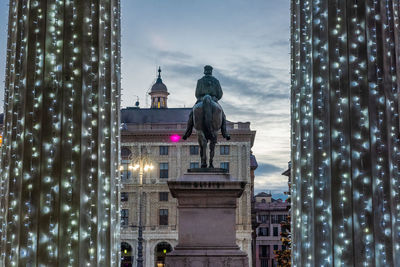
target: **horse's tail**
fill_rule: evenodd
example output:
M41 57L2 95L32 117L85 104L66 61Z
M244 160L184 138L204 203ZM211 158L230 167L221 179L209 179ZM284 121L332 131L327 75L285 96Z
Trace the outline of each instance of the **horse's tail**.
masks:
M212 108L211 97L208 95L207 95L203 97L203 108L204 120L204 124L206 131L206 136L208 139L212 139L214 134L213 135L212 124Z

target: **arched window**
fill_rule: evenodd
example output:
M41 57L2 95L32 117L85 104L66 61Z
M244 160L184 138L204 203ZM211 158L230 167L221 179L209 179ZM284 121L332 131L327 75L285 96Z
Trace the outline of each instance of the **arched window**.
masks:
M131 151L128 147L121 147L121 158L126 159L128 159L130 157L132 152Z
M121 245L121 267L133 267L134 262L134 258L132 248L128 243L124 242L122 242Z
M172 251L172 247L169 243L165 242L162 242L158 244L155 249L155 267L164 267L165 265L165 260L166 254Z
M129 170L129 166L131 162L129 159L122 159L121 162L120 175L121 173L121 181L124 182L128 182L130 179L132 175L132 173L130 169Z
M130 149L127 147L121 147L121 168L120 166L121 180L124 182L126 182L131 178L132 174L129 168L130 162L131 164L130 158L132 153Z
M266 203L266 201L267 200L263 199L262 198L261 203Z

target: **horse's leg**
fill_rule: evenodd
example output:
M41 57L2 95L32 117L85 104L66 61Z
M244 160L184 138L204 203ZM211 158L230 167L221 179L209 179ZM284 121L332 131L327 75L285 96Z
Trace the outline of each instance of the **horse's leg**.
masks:
M201 163L201 168L206 168L207 166L207 157L206 153L207 145L207 141L205 137L203 132L202 131L198 131L198 141L200 149Z
M214 140L210 140L210 155L209 164L209 168L214 168L213 164L213 160L215 151L215 147L216 143Z

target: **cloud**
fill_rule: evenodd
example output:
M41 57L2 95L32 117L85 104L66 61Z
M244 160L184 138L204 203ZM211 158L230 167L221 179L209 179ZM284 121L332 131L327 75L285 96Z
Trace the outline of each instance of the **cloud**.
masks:
M185 79L189 78L191 79L195 78L196 80L200 77L203 72L203 67L205 66L197 65L188 65L183 63L185 62L181 62L181 64L168 64L166 67L170 73L171 77L174 78L181 78ZM176 52L171 52L174 53Z
M284 83L280 83L276 77L270 72L265 72L264 74L265 78L258 82L246 76L242 76L239 78L236 76L231 75L222 73L216 70L215 75L219 79L222 86L228 89L230 93L234 93L246 97L254 98L255 101L262 101L274 99L279 98L277 99L287 98L288 94L279 89L284 88ZM275 82L267 82L273 80Z
M265 103L265 101L271 101L275 99L289 99L289 87L288 82L284 82L273 73L275 70L271 68L266 68L262 71L258 66L253 68L249 67L243 67L244 71L240 75L230 74L228 70L218 69L220 70L214 70L214 76L218 78L224 91L225 95L231 94L232 95L248 98L261 103ZM165 67L170 72L171 78L190 79L194 81L201 77L203 69L203 65L190 65L181 63L183 64L170 64ZM255 79L251 76L257 76L259 79ZM244 62L243 66L249 65Z
M254 124L275 124L277 121L279 124L284 123L288 123L290 118L288 112L284 112L266 109L262 109L257 105L245 105L247 104L238 105L230 101L224 101L226 100L220 102L224 110L228 120L233 121L232 117L239 118L244 121L250 121Z
M178 51L159 50L156 50L155 53L157 58L161 58L166 61L183 62L185 62L193 58L192 56L186 53Z
M288 39L290 38L286 39L275 40L271 42L270 41L270 46L278 47L282 47L286 49L289 49L290 45L290 40Z
M255 179L255 188L262 191L271 191L276 194L278 193L282 193L286 191L288 191L288 182L287 177L281 176L281 178L276 176L274 177L262 177L256 176Z
M263 176L273 173L279 172L282 171L282 172L285 171L281 168L275 165L263 162L258 162L258 167L255 172L256 176L258 175Z
M218 69L214 71L215 77L219 79L224 92L224 95L220 103L224 110L228 120L233 121L251 121L253 128L257 130L259 137L266 136L260 132L269 128L268 132L273 129L289 130L288 126L290 122L289 95L288 85L277 78L274 72L281 71L267 67L263 72L257 63L253 66L251 70L246 69L240 77L235 75L236 71L240 70L240 66L235 70ZM174 104L181 106L191 106L194 102L194 90L197 81L202 75L203 65L197 64L177 63L168 64L164 67L168 72L169 78L176 83L168 88L174 88L174 95L180 95L179 99L172 100ZM258 81L248 76L250 73L261 77ZM283 133L280 133L275 136L280 139ZM243 66L252 65L244 63Z
M282 193L286 191L288 191L288 178L285 176L281 175L281 171L278 172L269 174L267 178L267 176L261 176L256 174L254 184L255 182L255 188L257 188L257 190L268 191L270 190L275 193Z

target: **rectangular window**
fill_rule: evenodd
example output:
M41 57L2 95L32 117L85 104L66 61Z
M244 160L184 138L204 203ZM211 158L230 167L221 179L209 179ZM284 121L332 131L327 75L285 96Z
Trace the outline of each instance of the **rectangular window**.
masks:
M273 236L278 236L278 227L273 227Z
M168 163L160 163L160 178L168 178Z
M168 197L169 193L167 192L159 192L159 201L168 201Z
M225 169L229 172L229 162L221 162L220 164L220 168Z
M190 165L190 169L200 168L199 167L199 163L197 162L191 162Z
M127 227L129 224L129 210L127 209L122 209L121 212L121 226L123 227Z
M279 218L279 223L284 222L286 221L287 217L287 215L277 215L279 216L278 220Z
M259 230L259 236L269 236L269 228L267 227L260 227Z
M199 153L199 146L195 146L197 145L193 146L190 146L190 155L198 155Z
M230 153L230 146L228 145L221 145L220 148L220 155L229 155Z
M268 267L268 259L261 259L261 267Z
M269 257L270 247L269 245L261 245L260 248L259 253L261 254L258 256L263 257Z
M168 148L170 147L166 146L161 146L159 147L160 151L159 149L160 153L160 155L168 155Z
M278 250L278 245L274 245L273 249L276 250Z
M260 217L261 223L267 223L268 220L267 219L268 215L261 215Z
M128 201L128 192L121 192L121 202L125 202Z
M168 209L160 209L159 212L159 225L168 225Z
M121 160L121 181L124 182L128 181L131 177L131 171L129 169L130 160Z
M279 219L279 215L271 215L271 223L274 224L279 224L280 223Z

